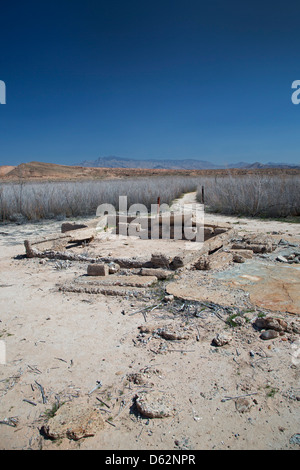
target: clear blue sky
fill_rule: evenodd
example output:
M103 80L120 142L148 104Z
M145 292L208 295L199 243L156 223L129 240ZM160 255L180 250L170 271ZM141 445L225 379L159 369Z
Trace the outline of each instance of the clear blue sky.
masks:
M0 66L0 79L6 83L6 105L0 105L0 164L13 165L34 160L65 164L73 164L109 155L138 159L155 158L196 158L217 163L248 161L300 163L300 105L291 104L292 82L300 78L300 1L217 0L147 1L84 0L20 1L2 2L0 36L1 43Z

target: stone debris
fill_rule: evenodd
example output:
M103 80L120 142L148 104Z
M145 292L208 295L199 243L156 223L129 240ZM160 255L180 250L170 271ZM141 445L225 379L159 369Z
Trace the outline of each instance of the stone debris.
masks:
M154 276L161 280L167 279L173 276L175 274L171 271L165 270L166 269L156 268L141 268L138 274L142 276Z
M100 409L82 402L67 402L59 407L54 416L49 419L47 423L43 427L43 431L48 438L58 440L56 439L67 438L75 441L92 436L104 427L104 421L101 415Z
M243 263L245 262L245 258L241 255L235 252L234 254L233 252L233 261L237 263Z
M198 259L194 265L194 268L197 270L206 270L210 269L210 261L208 255L203 255Z
M231 252L221 249L214 253L203 255L194 263L193 268L197 270L217 270L222 269L228 266L232 263L233 259L233 255Z
M232 337L229 333L223 332L219 333L217 333L215 337L213 339L212 344L218 347L220 347L230 343L232 341Z
M260 336L261 339L266 340L273 339L279 336L279 335L278 331L277 331L270 329L262 332Z
M144 416L150 418L163 418L171 416L174 414L174 408L170 402L170 397L165 393L154 390L155 391L143 392L139 393L136 397L135 403L138 411Z
M253 257L253 251L248 249L242 249L244 250L238 249L232 250L231 248L230 252L234 255L233 256L237 255L243 257L245 259L252 259Z
M120 266L119 264L114 262L110 262L108 265L109 270L109 274L115 274L120 271Z
M145 295L146 293L145 289L153 285L158 279L154 276L122 275L109 274L109 269L108 265L105 265L105 274L95 275L93 271L89 271L93 274L89 274L88 279L84 276L78 277L71 282L61 284L57 284L58 290L62 292L71 292L78 293L97 294L119 296L130 296L137 297ZM92 264L91 266L96 266Z
M151 265L155 268L169 268L171 260L170 257L168 257L165 255L161 253L153 253L151 257Z
M277 317L270 317L266 316L268 317L261 317L257 318L253 324L257 329L262 330L273 330L279 332L298 333L299 335L300 331L300 325L297 325L297 323L293 321L289 323L282 319Z
M231 248L234 250L250 250L255 253L270 253L275 250L277 244L273 242L272 238L262 234L251 234L253 235L248 235L241 238L241 239L237 240L233 243Z

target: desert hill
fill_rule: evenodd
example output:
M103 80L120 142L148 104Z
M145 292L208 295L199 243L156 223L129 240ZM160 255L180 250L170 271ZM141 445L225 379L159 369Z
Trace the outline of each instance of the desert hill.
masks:
M283 169L279 168L257 168L217 169L189 170L191 169L151 169L129 168L111 168L93 167L71 166L40 162L21 163L16 167L0 167L0 177L3 182L24 181L42 181L87 180L102 179L131 178L151 176L192 176L225 175L229 173L235 175L260 173L271 174L300 174L300 169L287 168Z
M3 165L4 166L0 166L0 177L4 176L10 172L17 167L13 166Z

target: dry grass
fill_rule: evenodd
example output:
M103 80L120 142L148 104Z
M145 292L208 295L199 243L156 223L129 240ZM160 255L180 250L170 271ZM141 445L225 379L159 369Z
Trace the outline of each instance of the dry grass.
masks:
M199 183L197 197L201 202L201 189L204 185L205 195L205 204L209 207L209 211L227 214L240 215L258 217L275 217L300 216L300 180L299 175L273 175L259 174L240 176L233 176L229 174L225 176L202 178Z
M191 177L157 177L152 179L148 178L101 181L56 182L34 183L26 182L3 184L0 188L0 221L19 221L49 219L60 217L75 217L95 215L97 207L101 204L106 203L113 204L117 210L119 203L119 196L127 196L128 207L135 203L144 204L149 210L152 204L156 203L159 196L162 203L170 204L174 198L178 197L185 192L196 191L198 179Z
M96 210L99 205L105 203L113 204L117 210L119 202L119 196L128 196L128 207L135 203L143 204L149 209L159 196L162 203L169 204L183 193L194 191L198 188L198 199L201 203L201 188L204 187L206 211L228 214L261 217L283 217L300 215L300 179L298 174L268 174L264 173L240 175L227 173L205 176L161 176L108 180L33 182L21 180L17 182L5 183L0 184L0 221L24 222L28 220L35 221L46 219L90 216L96 214Z

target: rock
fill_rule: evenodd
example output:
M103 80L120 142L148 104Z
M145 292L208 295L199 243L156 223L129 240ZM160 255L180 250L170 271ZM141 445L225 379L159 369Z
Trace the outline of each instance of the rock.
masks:
M172 261L169 265L171 268L171 269L175 270L180 268L184 266L184 258L181 256L175 256Z
M245 262L245 258L239 254L235 253L233 253L233 261L237 263L243 263Z
M228 333L222 332L224 333L219 333L214 337L213 342L214 345L219 347L227 344L231 342L232 338Z
M277 256L276 260L278 261L287 263L288 261L284 256L280 255L278 256Z
M151 257L151 264L154 268L155 267L169 268L170 260L170 259L163 254L161 253L153 253Z
M164 301L169 302L173 301L174 300L174 296L171 294L167 294L169 295L165 295L164 300Z
M87 275L90 276L107 276L109 273L109 266L105 264L89 264L87 268Z
M113 274L117 273L120 269L120 265L114 262L111 262L108 264L109 274Z
M271 317L267 317L263 318L257 318L254 323L254 326L258 328L259 329L263 329L267 330L271 329L279 332L284 331L288 331L288 323L283 320L279 318Z
M210 263L208 258L209 257L204 255L199 258L194 265L194 268L198 270L206 270L210 269Z
M237 411L241 413L243 413L249 411L251 407L251 403L245 398L238 398L235 402L235 406Z
M92 436L98 431L104 427L104 422L100 410L92 406L82 402L74 403L76 402L69 402L62 405L56 412L54 417L50 418L48 422L43 427L43 431L49 438L54 439L66 438L76 440Z
M174 412L174 409L170 403L169 397L165 394L161 392L155 391L146 393L142 392L136 397L136 405L139 412L144 416L151 418L162 418L172 416Z
M264 340L274 339L274 338L278 337L279 333L277 331L270 329L268 330L266 330L261 333L260 338Z

